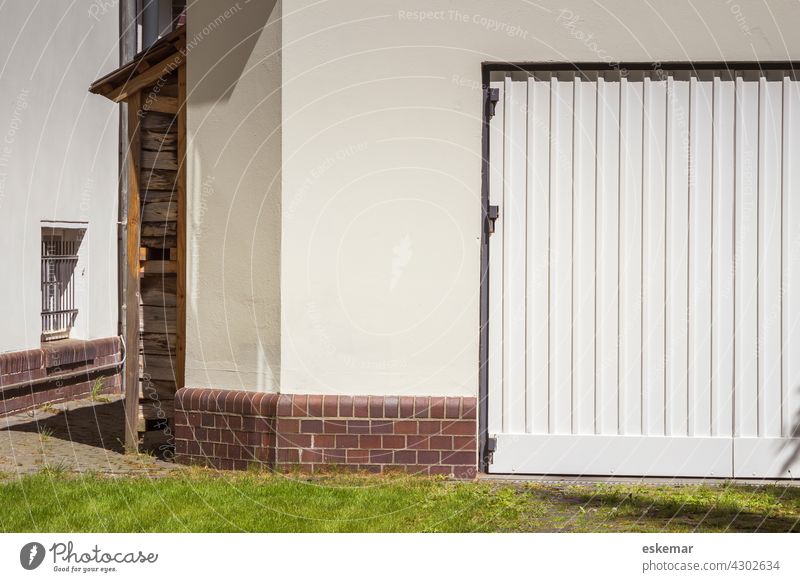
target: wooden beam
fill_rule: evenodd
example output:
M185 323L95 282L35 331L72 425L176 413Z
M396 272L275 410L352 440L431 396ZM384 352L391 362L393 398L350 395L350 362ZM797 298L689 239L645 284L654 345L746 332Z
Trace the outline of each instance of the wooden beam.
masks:
M176 308L160 306L153 306L143 305L140 311L141 322L140 331L143 333L168 333L172 334L176 332Z
M163 222L146 223L142 225L142 236L147 237L154 237L163 238L177 235L177 226L175 222L169 222L171 221Z
M174 418L174 400L162 400L156 401L143 398L140 403L141 416L145 420L154 420Z
M128 210L126 283L125 306L126 328L125 343L126 347L125 376L125 448L127 452L138 452L139 379L139 360L138 356L139 336L139 263L140 211L139 166L140 144L139 125L140 93L134 93L128 103L128 127L129 135L127 159L128 187Z
M143 275L168 274L175 274L177 271L177 261L161 260L146 260L140 269L140 273Z
M176 50L180 51L180 52L185 54L186 45L186 41L185 34L176 38L172 43Z
M105 96L116 103L125 100L130 100L131 97L146 87L155 83L161 78L168 76L180 68L184 61L184 55L178 52L166 58L146 71L129 79L126 83L115 89Z
M142 147L142 153L141 163L143 168L148 169L158 169L177 170L177 155L176 151L164 150L146 150ZM142 146L144 145L144 140L142 140Z
M142 174L140 177L141 187L150 190L172 191L176 188L177 173L173 170L164 170L157 168L142 170Z
M175 116L152 116L148 115L143 117L142 122L142 126L144 130L148 130L156 133L159 135L168 135L177 139L177 121Z
M157 95L153 96L149 96L143 103L143 111L150 111L173 114L176 114L178 110L178 99L175 97L171 97L163 95Z
M176 294L177 282L176 277L144 276L141 281L141 301L143 305L162 307L176 307Z
M174 334L164 332L158 333L155 332L151 333L142 333L142 352L147 355L157 355L170 356L174 355L175 347L175 338ZM175 388L173 383L172 390L172 397L174 397Z
M174 399L175 395L175 387L174 389L175 378L174 361L171 354L161 355L145 354L139 358L144 361L144 367L147 371L146 376L147 380L143 382L142 392L144 397L148 397L148 392L146 384L151 380L172 383L172 391L167 398Z
M144 128L142 131L141 138L142 149L153 151L168 151L174 153L177 149L177 132L166 132Z
M176 381L178 390L185 386L186 319L186 218L187 196L187 178L186 166L187 162L186 91L186 67L185 62L178 70L178 98L179 102L177 150L178 154L178 171L176 185L178 204L177 231L177 288L176 355Z
M178 211L176 202L152 202L146 201L142 206L142 214L141 218L142 222L176 221Z

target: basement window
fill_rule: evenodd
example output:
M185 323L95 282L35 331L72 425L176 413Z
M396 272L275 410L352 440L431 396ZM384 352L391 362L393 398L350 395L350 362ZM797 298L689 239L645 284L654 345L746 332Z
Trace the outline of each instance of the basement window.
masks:
M79 228L42 227L41 258L42 331L41 338L43 342L69 338L78 316L77 287L77 269L79 262L79 250L87 229Z

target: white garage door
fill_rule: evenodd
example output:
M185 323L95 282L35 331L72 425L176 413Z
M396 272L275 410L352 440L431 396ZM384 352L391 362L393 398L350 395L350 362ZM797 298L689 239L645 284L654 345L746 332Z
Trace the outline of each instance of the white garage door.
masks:
M501 93L490 126L490 204L500 207L490 243L489 436L495 439L490 472L513 473L743 477L792 477L800 471L800 393L800 84L792 71L651 71L621 74L614 72L510 74L490 84Z

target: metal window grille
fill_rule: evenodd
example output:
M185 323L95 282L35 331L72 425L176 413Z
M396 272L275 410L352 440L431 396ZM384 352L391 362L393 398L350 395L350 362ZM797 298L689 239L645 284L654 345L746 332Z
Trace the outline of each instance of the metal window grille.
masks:
M68 338L78 313L75 298L75 271L78 260L78 249L80 245L80 238L66 236L62 233L42 233L41 271L42 309L42 340L45 341Z

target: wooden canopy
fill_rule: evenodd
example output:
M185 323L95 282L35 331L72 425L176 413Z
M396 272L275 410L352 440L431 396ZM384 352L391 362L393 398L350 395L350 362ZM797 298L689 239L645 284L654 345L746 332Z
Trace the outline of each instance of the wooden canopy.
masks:
M163 37L147 49L137 54L130 63L124 65L92 83L89 89L91 93L102 95L115 102L125 101L132 95L156 83L162 78L177 70L185 61L185 27L180 27L169 35Z
M127 102L127 198L119 202L127 211L125 258L125 288L123 300L126 353L125 372L126 446L130 451L138 449L140 436L146 449L160 448L173 425L175 392L184 382L185 326L185 218L186 197L185 28L181 27L135 56L133 60L94 82L88 90L118 103Z

